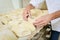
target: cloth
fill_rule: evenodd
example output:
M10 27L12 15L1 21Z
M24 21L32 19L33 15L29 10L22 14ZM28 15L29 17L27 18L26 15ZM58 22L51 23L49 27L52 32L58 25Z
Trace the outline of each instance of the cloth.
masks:
M47 9L46 5L46 1L44 0L37 0L39 1L35 0L31 0L30 3L31 4L36 8L45 9ZM37 4L38 4L38 5L37 6Z

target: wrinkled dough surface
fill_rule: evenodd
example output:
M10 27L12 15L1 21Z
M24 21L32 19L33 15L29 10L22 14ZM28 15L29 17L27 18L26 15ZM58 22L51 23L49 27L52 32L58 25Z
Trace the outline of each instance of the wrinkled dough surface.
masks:
M26 36L29 35L34 31L35 31L35 27L34 26L31 22L24 21L18 26L16 26L12 27L12 31L13 31L20 37Z

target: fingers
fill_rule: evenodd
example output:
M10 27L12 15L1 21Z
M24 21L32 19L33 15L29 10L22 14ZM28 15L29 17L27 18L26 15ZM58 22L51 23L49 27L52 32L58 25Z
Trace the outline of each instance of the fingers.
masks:
M44 22L40 22L33 25L40 26L44 26L46 24Z
M25 11L23 14L23 19L27 21L27 18L26 17L28 16Z
M44 21L41 19L42 20L38 19L34 21L34 24L37 24L42 22Z
M41 19L42 20L39 19L37 20L34 21L36 22L32 23L37 27L39 28L48 24L47 23L46 21Z
M23 12L23 19L27 21L28 21L28 17L32 14L29 13L31 12L26 10Z
M28 11L29 17L31 17L31 13L32 12Z

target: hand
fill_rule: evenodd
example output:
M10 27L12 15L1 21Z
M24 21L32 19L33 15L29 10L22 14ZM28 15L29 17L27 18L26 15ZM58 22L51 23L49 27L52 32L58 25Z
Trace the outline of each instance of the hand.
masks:
M39 17L39 18L35 20L33 24L38 27L41 26L39 27L47 25L51 20L51 16L52 15L48 14L46 15L45 15L41 17Z
M23 13L23 19L27 21L29 16L31 15L30 12L30 10L25 9Z

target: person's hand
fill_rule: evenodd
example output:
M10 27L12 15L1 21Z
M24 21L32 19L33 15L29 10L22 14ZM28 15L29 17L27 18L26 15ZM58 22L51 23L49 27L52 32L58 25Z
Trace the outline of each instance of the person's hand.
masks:
M48 24L51 20L51 16L52 15L49 14L45 15L41 17L39 17L39 18L35 20L33 24L38 27L40 26L44 26Z
M30 10L26 9L23 11L23 19L27 21L29 16L31 15L30 12Z

